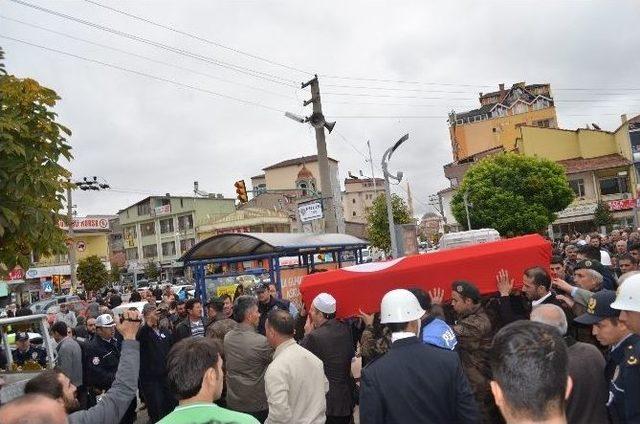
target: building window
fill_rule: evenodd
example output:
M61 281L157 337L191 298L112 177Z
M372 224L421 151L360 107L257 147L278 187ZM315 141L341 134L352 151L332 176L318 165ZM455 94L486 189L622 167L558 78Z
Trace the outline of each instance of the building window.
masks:
M534 125L540 127L549 128L551 125L551 121L548 119L544 120L536 121L535 120Z
M456 188L454 187L458 187L459 183L458 178L454 177L453 176L450 180L451 187Z
M131 227L124 227L123 230L124 238L127 239L135 239L137 238L137 234L135 226Z
M162 253L163 257L171 256L175 256L176 254L175 244L174 240L169 242L163 242L162 245Z
M154 235L155 233L155 223L153 222L149 222L145 223L141 223L140 225L141 233L142 236L147 236Z
M180 198L180 207L183 208L184 208L183 199L184 198Z
M184 252L190 249L194 246L195 242L195 239L193 238L188 238L190 239L185 239L180 241L180 248L181 252Z
M192 215L185 215L183 216L179 216L178 219L178 227L180 231L188 230L193 228L193 219Z
M169 233L174 231L173 218L170 218L166 219L160 220L160 226L161 234Z
M144 202L146 203L138 204L137 207L137 212L138 216L150 215L150 203L148 202Z
M353 217L357 216L356 215L356 211L353 211L352 214Z
M618 194L627 193L628 191L627 176L617 176L615 177L603 178L599 180L600 190L601 194L604 195Z
M352 203L355 204L356 202L356 200L354 199L352 199Z
M151 244L153 245L149 245L143 246L143 257L146 258L153 258L157 257L157 245L155 244Z
M126 259L129 260L137 260L138 258L138 249L136 248L127 248L126 250L125 248Z
M255 194L258 195L268 192L267 191L266 183L261 183L263 184L258 184L255 190Z
M569 184L572 189L577 197L584 197L585 195L584 180L582 179L577 179L575 180L571 180L570 179Z

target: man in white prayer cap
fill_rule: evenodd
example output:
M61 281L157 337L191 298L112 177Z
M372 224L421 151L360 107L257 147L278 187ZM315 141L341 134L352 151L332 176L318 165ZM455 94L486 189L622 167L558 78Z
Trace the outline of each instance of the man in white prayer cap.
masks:
M355 346L349 325L336 319L336 311L337 307L335 298L327 293L320 293L313 300L309 312L308 324L304 327L306 333L300 345L316 355L323 363L325 374L329 382L329 390L326 396L326 411L327 417L326 424L348 424L352 421L354 403L353 394L354 381L350 373L351 360L355 355Z

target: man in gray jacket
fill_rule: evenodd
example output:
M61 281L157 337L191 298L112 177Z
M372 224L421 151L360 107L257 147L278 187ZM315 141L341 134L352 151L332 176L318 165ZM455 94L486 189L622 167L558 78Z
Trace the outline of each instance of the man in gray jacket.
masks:
M250 414L261 422L265 421L268 415L268 406L264 379L267 368L272 358L273 350L265 337L256 331L261 317L258 308L257 299L251 296L241 296L235 301L234 316L239 323L238 327L228 332L224 339L224 348L227 384L227 405L229 409Z
M52 325L51 329L52 335L57 344L56 348L57 352L57 367L68 377L72 384L78 388L82 386L83 382L82 367L83 363L82 358L82 352L80 346L77 341L70 336L68 327L66 323L62 321L58 321Z
M46 370L28 382L25 387L25 394L36 393L47 395L63 402L69 415L69 424L109 424L118 423L124 415L136 394L138 382L140 359L139 343L135 338L141 322L139 311L124 311L122 322L117 324L117 329L123 337L121 356L115 379L110 389L101 397L97 405L87 410L75 411L79 405L76 396L76 388L71 382L69 378L58 369Z

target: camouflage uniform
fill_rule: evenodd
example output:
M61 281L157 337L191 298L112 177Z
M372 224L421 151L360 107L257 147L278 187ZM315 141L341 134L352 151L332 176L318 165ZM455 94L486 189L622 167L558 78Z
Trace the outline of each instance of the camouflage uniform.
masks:
M380 336L378 338L373 326L365 326L365 328L361 336L360 343L360 351L362 359L362 366L364 366L373 360L387 352L390 348L391 344L391 333L387 326L383 326L380 332Z
M457 348L463 368L474 393L482 414L482 421L486 423L500 422L500 414L495 405L490 389L489 382L491 375L488 356L493 334L491 322L482 305L479 304L463 316L459 316L452 328L458 340Z

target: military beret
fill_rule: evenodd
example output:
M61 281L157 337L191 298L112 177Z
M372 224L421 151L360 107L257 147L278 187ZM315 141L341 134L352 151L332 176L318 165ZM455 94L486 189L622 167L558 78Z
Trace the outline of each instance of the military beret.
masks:
M604 266L598 261L590 259L586 259L578 262L575 267L574 270L583 269L590 269L595 271L599 273L604 276L605 272L604 270Z
M455 281L452 285L452 290L456 292L460 295L471 299L475 302L478 302L481 298L479 290L475 285L469 282L463 281Z

